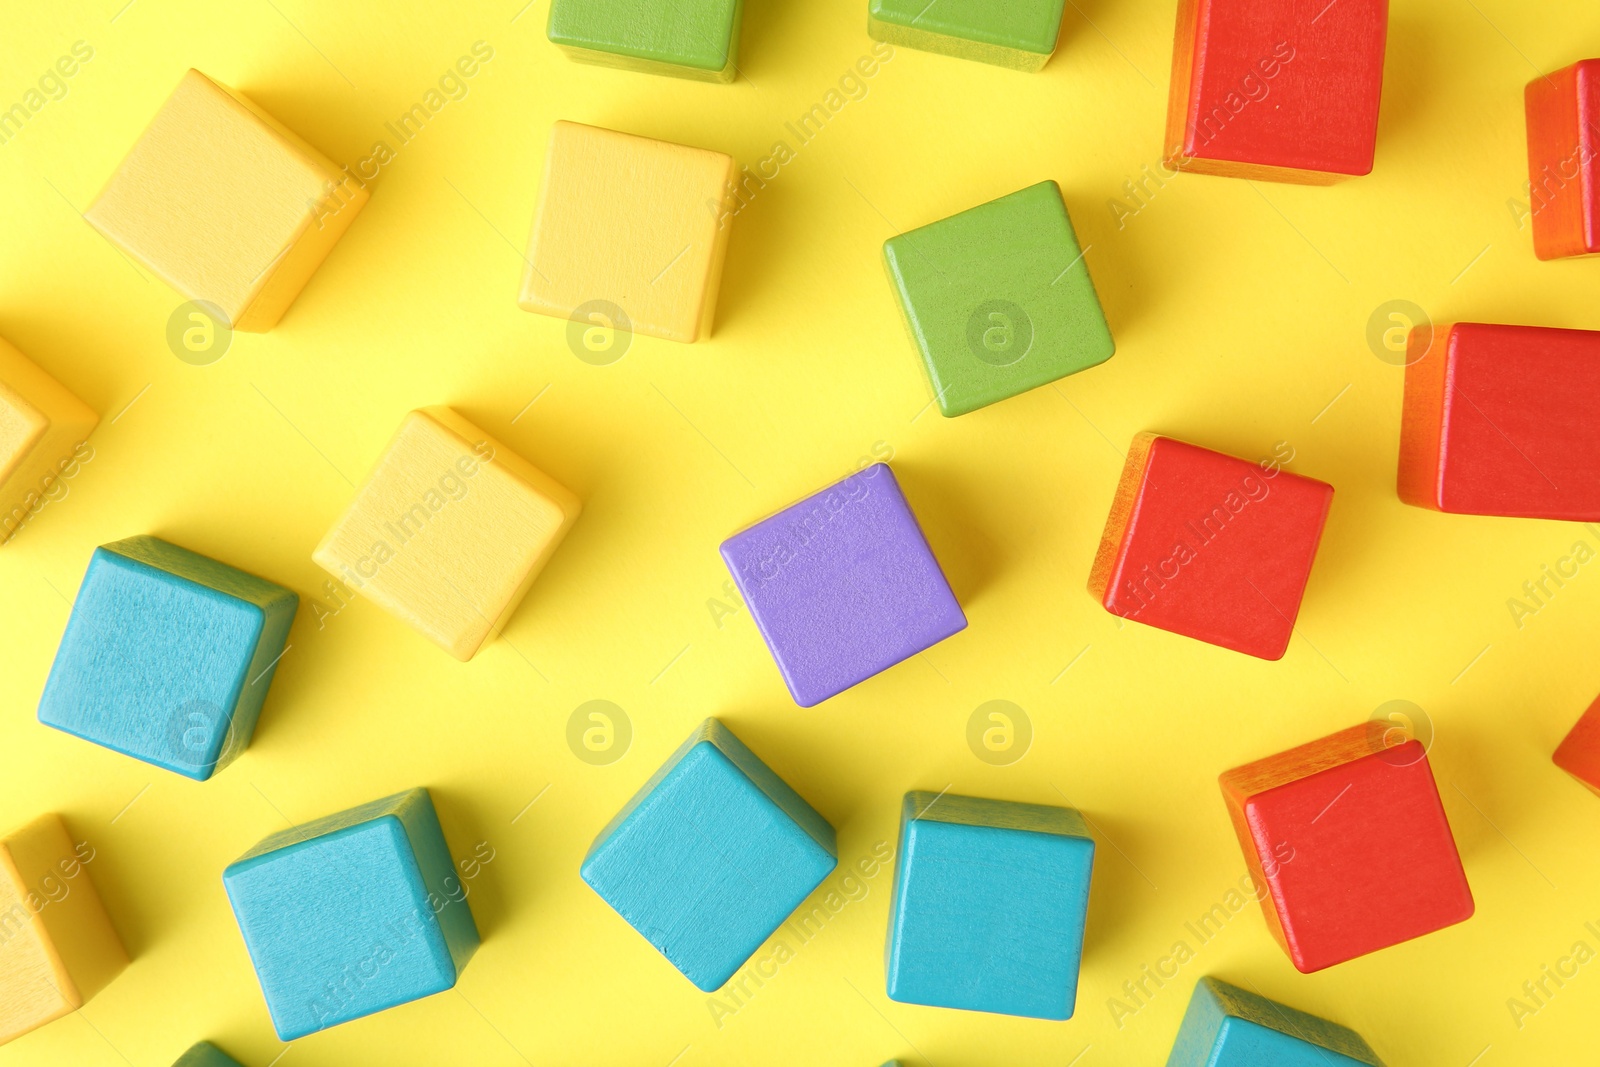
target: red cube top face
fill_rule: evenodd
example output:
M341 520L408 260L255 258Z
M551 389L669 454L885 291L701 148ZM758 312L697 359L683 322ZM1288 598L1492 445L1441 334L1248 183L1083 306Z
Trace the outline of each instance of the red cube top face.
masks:
M1536 254L1543 260L1600 253L1600 60L1590 59L1529 83L1525 91L1530 179L1530 205Z
M1474 903L1422 744L1413 740L1389 749L1367 724L1226 773L1220 781L1252 874L1267 891L1263 904L1270 927L1298 970L1308 974L1470 919Z
M1181 0L1166 140L1169 167L1209 174L1314 183L1369 173L1373 165L1387 31L1388 0Z
M1408 356L1397 487L1403 502L1452 513L1600 521L1600 332L1459 323L1449 327L1419 327L1412 332Z
M1556 764L1594 792L1600 795L1600 700L1596 700L1573 728L1555 752L1553 759Z
M1286 651L1333 495L1331 485L1283 471L1274 462L1254 463L1150 433L1135 438L1091 576L1090 590L1111 613L1264 659L1280 659Z

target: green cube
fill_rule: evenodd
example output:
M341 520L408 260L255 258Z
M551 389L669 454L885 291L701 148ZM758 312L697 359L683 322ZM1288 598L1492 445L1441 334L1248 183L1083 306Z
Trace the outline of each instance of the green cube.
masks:
M172 1067L240 1067L237 1061L209 1042L203 1041L191 1047Z
M1041 70L1055 51L1066 0L932 0L869 0L869 33L875 39L899 46L984 62L1030 72Z
M609 67L709 81L730 82L735 77L743 0L552 0L547 27L548 38L575 60Z
M886 264L944 416L962 415L1105 362L1114 354L1115 346L1057 184L1049 180L891 239L884 246Z

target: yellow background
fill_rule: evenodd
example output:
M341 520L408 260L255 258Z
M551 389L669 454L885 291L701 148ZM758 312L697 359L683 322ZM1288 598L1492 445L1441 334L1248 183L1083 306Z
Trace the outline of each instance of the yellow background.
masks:
M808 146L784 130L870 50L863 0L749 0L739 81L711 86L570 64L543 37L547 0L383 6L301 0L14 2L0 38L0 104L8 106L79 39L96 54L0 153L0 332L104 414L91 461L0 556L0 823L58 809L98 853L89 869L136 961L83 1011L0 1049L0 1064L167 1065L194 1040L213 1037L251 1067L377 1064L867 1065L1163 1063L1195 979L1211 973L1360 1029L1390 1065L1558 1064L1592 1059L1600 964L1592 964L1518 1030L1505 1003L1600 924L1600 803L1550 765L1549 753L1600 688L1600 560L1518 628L1506 601L1591 532L1572 524L1441 516L1400 505L1393 490L1402 372L1368 349L1367 320L1387 300L1412 299L1435 317L1596 328L1594 262L1538 263L1512 209L1526 178L1521 92L1528 79L1577 60L1600 33L1600 11L1578 1L1396 0L1375 174L1323 190L1181 175L1120 226L1107 202L1160 155L1174 17L1170 0L1073 0L1055 59L1037 76L901 50ZM1082 807L1101 838L1077 1018L1052 1024L892 1004L881 993L886 872L719 1029L700 995L578 880L590 837L705 715L720 715L836 825L845 863L894 838L901 792L918 787ZM1252 904L1202 948L1184 930L1245 873L1214 779L1221 770L1360 721L1389 699L1412 699L1432 716L1434 767L1479 905L1470 923L1311 977L1296 975ZM180 297L133 267L78 217L189 65L239 89L337 161L356 162L381 138L396 148L366 209L279 327L202 368L175 359L163 334ZM284 1046L277 1042L218 879L221 868L268 832L421 783L432 787L457 858L484 842L496 858L467 884L485 941L456 990ZM92 547L150 532L296 588L305 599L251 748L210 783L194 783L39 726L34 708ZM520 312L514 302L548 128L559 117L720 150L753 164L784 139L797 155L735 221L714 336L694 347L637 337L620 363L591 367L566 348L565 322ZM581 495L587 510L500 640L463 665L364 601L318 623L323 577L309 557L409 408L446 402ZM1129 440L1149 428L1255 459L1288 442L1295 470L1338 487L1328 528L1288 657L1269 664L1111 618L1083 588ZM726 577L716 546L742 524L843 475L877 450L892 460L972 623L968 631L812 711L793 706L745 611L715 620ZM952 422L933 412L879 262L884 238L1046 178L1061 182L1120 349L1108 365ZM631 752L606 768L580 762L565 743L568 715L591 698L617 702L635 726ZM1021 705L1035 729L1031 751L1008 768L980 763L965 740L972 710L994 698ZM495 56L409 145L384 131L480 39ZM1106 1001L1183 938L1198 957L1119 1030Z

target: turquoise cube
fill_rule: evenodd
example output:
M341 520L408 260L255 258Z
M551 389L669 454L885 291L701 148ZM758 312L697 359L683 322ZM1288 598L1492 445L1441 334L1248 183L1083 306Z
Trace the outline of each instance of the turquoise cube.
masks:
M193 779L205 780L244 750L251 738L297 608L299 598L291 590L151 536L140 536L98 547L91 558L40 701L38 717L42 723Z
M718 990L837 865L835 829L718 720L704 722L597 836L581 866L582 879L702 991Z
M1281 1004L1207 976L1198 983L1166 1067L1382 1067L1382 1063L1364 1039L1353 1030Z
M743 1L739 0L552 0L546 35L572 59L601 66L715 82L731 82L736 74Z
M1075 1006L1094 850L1081 816L1073 809L913 791L905 796L892 898L886 964L888 997L899 1002L1054 1020L1070 1019Z
M957 417L1106 362L1115 353L1115 344L1058 185L1046 181L892 238L884 244L885 265L943 416Z
M479 943L479 935L427 790L415 789L269 836L224 870L223 881L279 1037L286 1041L451 988Z
M202 1041L189 1049L174 1063L173 1067L242 1067L237 1061L209 1042Z

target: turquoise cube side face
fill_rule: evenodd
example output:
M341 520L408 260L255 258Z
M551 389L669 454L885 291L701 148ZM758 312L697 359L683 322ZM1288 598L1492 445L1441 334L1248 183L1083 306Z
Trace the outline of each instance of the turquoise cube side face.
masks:
M174 1063L173 1067L243 1067L237 1061L209 1042L203 1041L190 1048Z
M93 553L38 707L39 722L193 779L204 780L229 763L248 745L293 621L299 598L293 591L156 538L141 536L99 547Z
M1054 1020L1069 1019L1074 1011L1095 845L1076 810L929 793L910 793L905 797L892 902L886 964L888 997L900 1002Z
M1278 1067L1384 1067L1372 1049L1355 1031L1209 977L1198 982L1166 1067L1257 1067L1266 1063Z
M710 81L730 82L736 73L743 0L552 0L546 35L573 59L603 66Z
M418 788L269 836L224 870L223 881L278 1034L285 1041L452 988L480 939L428 792Z
M582 879L702 991L718 990L837 865L834 828L714 718L699 727L598 836L581 866Z
M1103 363L1113 355L1116 348L1057 184L1049 180L889 240L884 247L886 267L943 415L959 416Z

